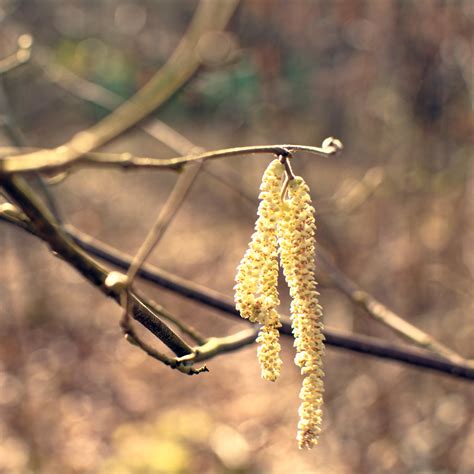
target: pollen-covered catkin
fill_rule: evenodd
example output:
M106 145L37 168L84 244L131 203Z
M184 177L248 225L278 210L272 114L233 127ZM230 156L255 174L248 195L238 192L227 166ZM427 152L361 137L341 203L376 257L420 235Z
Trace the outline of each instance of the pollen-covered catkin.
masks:
M259 196L261 200L258 210L258 216L249 246L237 270L235 290L235 299L236 307L242 317L263 324L262 328L257 339L259 343L258 355L264 379L274 381L280 373L281 361L279 356L280 348L278 341L279 316L276 308L279 304L279 299L277 287L278 279L278 260L276 226L280 212L280 191L284 168L278 159L270 163L263 176Z
M311 204L308 186L300 176L290 181L288 188L288 198L282 205L282 217L278 226L278 239L281 261L292 299L291 310L292 324L297 354L295 360L305 378L300 394L302 402L299 409L299 419L297 439L300 448L311 448L316 444L321 430L321 409L323 401L323 381L322 358L324 337L322 333L322 311L318 301L317 286L314 273L315 229L314 209Z
M262 327L257 338L259 345L257 353L259 362L261 367L261 375L263 379L270 381L275 381L280 374L282 362L279 356L281 347L279 343L279 331L278 329L281 325L276 309L272 309L267 321Z

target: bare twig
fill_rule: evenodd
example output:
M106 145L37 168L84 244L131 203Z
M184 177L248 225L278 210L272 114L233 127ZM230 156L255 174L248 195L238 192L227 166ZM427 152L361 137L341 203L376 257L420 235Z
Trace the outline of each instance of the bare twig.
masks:
M109 296L120 302L120 292L108 287L105 282L109 272L103 267L93 260L72 241L57 224L54 217L46 207L36 198L34 193L22 177L13 177L6 179L0 180L0 184L11 198L16 202L30 221L32 227L37 234L48 243L51 249L79 271L83 276ZM132 311L134 318L145 326L177 355L181 356L192 352L192 348L179 336L174 332L155 314L146 301L132 293L131 300Z
M430 349L444 357L447 357L453 361L464 361L462 357L424 332L409 323L378 301L371 295L359 287L346 276L332 261L327 251L320 244L318 253L321 265L327 274L331 284L349 297L352 301L365 309L370 316L386 325L407 339L423 347ZM189 149L193 147L193 143L174 130L159 121L153 120L149 132L154 128L158 133L155 137L177 152L185 154L189 153ZM79 80L79 85L83 85L83 81L76 76L68 78L68 90L75 84L73 92L82 97L81 91L83 87L77 86ZM99 96L100 103L104 104L110 100L107 90L97 85L95 96ZM323 147L332 146L339 150L341 145L330 138L323 143ZM280 145L286 149L292 149L291 145ZM91 88L91 83L85 82L87 86ZM203 153L194 156L202 158ZM174 161L173 166L180 165ZM160 133L164 129L167 133ZM229 182L229 187L234 188Z
M182 165L197 161L204 161L213 159L254 154L272 154L276 156L289 157L292 153L302 151L327 157L336 154L340 149L333 146L322 147L304 146L289 144L277 145L247 146L224 149L164 159L134 156L130 153L111 153L85 152L75 159L69 159L66 153L67 149L61 147L54 150L41 150L27 154L17 154L23 150L17 148L7 147L0 148L0 156L4 157L0 159L0 174L7 175L36 172L62 173L70 169L85 166L122 168L126 169L135 168L156 168L179 169ZM40 156L36 158L30 158L36 153L46 152L46 159L42 160ZM16 153L16 155L5 156L8 153ZM61 157L64 151L65 156Z
M326 327L324 332L327 345L334 347L389 360L401 362L413 366L429 369L461 378L474 380L474 367L471 361L464 360L460 363L455 363L434 355L428 351L395 345L379 338L347 333ZM206 288L201 285L191 282L147 264L137 272L140 277L170 291L234 317L240 318L239 312L235 308L232 300L214 290ZM68 233L81 248L101 259L125 271L129 268L131 261L130 257L74 228L68 226ZM36 233L25 215L9 203L4 203L0 208L0 220L16 225L31 233ZM281 332L285 335L291 336L291 326L288 319L284 319ZM194 357L199 357L199 347L194 347ZM242 340L242 347L246 343ZM249 339L244 340L250 343Z
M130 285L133 280L138 270L151 253L161 239L176 213L188 194L196 178L199 171L199 167L195 167L179 177L177 182L159 214L155 223L133 260L127 274Z
M219 30L225 26L237 5L237 0L228 0L224 2L216 1L200 2L193 17L190 26L178 46L169 59L150 81L129 100L117 108L114 112L92 127L75 135L72 139L53 151L44 150L22 155L25 165L34 169L36 163L68 163L77 159L82 155L106 143L134 125L147 116L172 95L184 84L188 81L200 65L199 56L195 53L195 49L201 36L209 30Z
M348 277L333 263L329 254L325 249L319 247L318 254L320 264L329 277L330 283L342 292L354 303L360 306L373 318L391 329L406 339L424 348L428 349L453 362L458 363L464 363L465 359L461 356L423 331L408 322L399 316L354 282Z
M329 254L320 244L318 252L320 263L327 274L331 284L349 297L352 301L365 309L370 316L386 325L407 339L454 361L464 361L462 357L430 336L406 321L374 298L368 292L364 291L348 278L332 261ZM151 133L154 129L159 133L151 135L164 143L169 147L179 153L187 154L194 145L182 135L161 122L153 119L151 128L146 130ZM74 76L70 76L65 70L64 74L69 78L66 84L58 81L58 84L66 87L80 97L85 98L83 91L95 85ZM95 89L95 99L100 101L100 105L104 105L111 99L110 92L97 85ZM329 138L322 146L335 145ZM234 189L231 183L227 183L230 188ZM336 148L341 147L336 142ZM246 200L252 201L247 196ZM44 62L43 67L47 68ZM113 97L118 100L117 96Z
M15 52L8 56L4 58L0 59L0 75L7 73L26 63L30 59L31 55L31 48L33 44L33 40L31 36L27 34L23 34L18 38L17 43L18 48Z
M195 352L194 361L196 362L208 360L218 355L238 350L255 342L259 331L254 329L247 329L231 335L223 337L213 337L208 339L206 343L197 348Z

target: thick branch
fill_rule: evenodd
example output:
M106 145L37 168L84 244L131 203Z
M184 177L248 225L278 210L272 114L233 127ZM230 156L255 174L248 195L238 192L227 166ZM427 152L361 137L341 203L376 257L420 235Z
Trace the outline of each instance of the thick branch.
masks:
M349 334L326 327L324 332L327 345L355 352L389 360L401 362L413 366L429 369L461 378L474 380L474 367L470 362L465 360L461 363L454 363L450 361L436 356L428 351L399 346L377 338L361 335ZM161 287L228 315L240 318L232 300L214 290L209 289L147 264L139 270L138 276ZM69 226L68 233L84 250L106 261L125 271L129 268L131 258L110 246L95 239ZM0 220L14 224L31 233L35 233L25 218L16 212L11 204L4 204L0 211ZM241 333L241 343L238 337L234 340L235 347L242 347L248 343L253 336L249 333ZM291 326L287 317L281 329L282 334L291 335ZM194 352L199 361L205 360L199 354L201 348L197 347ZM212 351L213 356L221 353ZM215 338L211 338L208 342L213 340L215 345ZM208 350L210 346L206 347L204 353Z
M56 253L75 268L90 282L101 290L106 295L120 302L120 293L116 290L105 285L105 281L109 273L106 269L93 260L70 239L58 225L50 212L35 196L28 184L19 176L0 180L0 184L11 198L18 204L28 218L36 234L48 243L52 251ZM170 329L153 311L150 305L132 292L131 297L131 304L133 317L147 328L154 334L177 355L181 356L192 352L192 348L179 336Z

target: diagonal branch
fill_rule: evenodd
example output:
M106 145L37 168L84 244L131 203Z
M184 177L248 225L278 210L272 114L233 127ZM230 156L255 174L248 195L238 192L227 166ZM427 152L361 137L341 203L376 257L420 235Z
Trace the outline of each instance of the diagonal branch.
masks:
M330 254L319 244L319 254L320 262L328 276L331 284L347 296L350 300L359 305L372 317L390 328L407 339L421 346L429 349L455 362L464 360L461 356L416 327L406 321L377 300L367 292L363 290L332 262ZM45 71L48 77L58 85L84 100L87 100L108 108L114 103L120 102L120 98L115 94L100 86L85 80L75 75L66 69L47 60L47 55L43 54L39 63ZM186 156L195 145L185 137L159 120L151 119L143 128L149 134L162 142L174 151ZM199 154L202 150L195 146ZM231 182L227 185L232 188Z
M0 59L0 75L5 74L28 62L31 56L31 48L33 44L32 36L25 34L19 37L17 41L17 49L15 52L4 58Z
M100 289L103 293L119 302L121 296L119 291L106 285L105 281L110 273L90 257L73 242L70 238L58 225L50 211L36 197L29 185L19 176L6 179L0 179L0 184L13 201L17 203L29 220L36 234L48 243L50 248L82 274L86 279ZM157 315L153 310L151 305L135 293L131 293L130 300L133 317L146 327L179 357L193 352L192 348L178 335L169 328Z
M237 0L222 1L200 1L189 27L179 44L169 59L148 83L131 98L120 106L111 114L101 121L87 130L79 132L67 142L53 151L43 150L22 155L22 160L27 167L35 168L35 164L57 162L68 163L77 159L83 154L103 145L143 119L169 98L183 85L190 79L200 65L200 60L195 51L197 44L204 33L221 29L226 25L237 5Z
M327 274L331 284L347 296L352 301L363 308L370 316L389 327L398 334L420 346L431 350L455 362L464 360L461 356L416 327L406 321L377 300L367 292L363 290L333 263L329 253L319 244L319 261ZM58 85L65 87L74 94L86 100L93 100L89 97L84 97L84 91L93 88L94 92L94 100L100 104L107 107L112 100L120 100L116 95L99 86L84 80L61 68L60 71L68 78L67 82L57 81ZM148 133L164 143L175 151L187 155L194 144L184 137L178 132L157 120L153 118L145 128ZM59 75L51 74L51 66L43 60L42 67L54 77ZM280 145L284 148L291 149L291 145ZM173 162L174 166L179 166L180 162ZM202 154L196 155L202 158Z
M464 359L459 363L452 362L434 355L429 351L395 345L379 338L356 334L348 333L326 327L324 332L327 345L334 347L375 357L399 362L413 366L432 370L463 379L474 380L474 366L472 362ZM209 289L147 264L139 270L138 275L144 279L170 291L231 316L241 319L239 314L235 308L232 300L214 290ZM112 247L93 238L88 235L69 226L68 233L80 247L95 256L108 262L125 271L130 267L131 258ZM194 355L183 357L191 358L195 361L203 361L205 356L213 357L229 350L229 337L232 342L234 350L251 343L251 332L242 333L224 338L211 338L206 341L197 341L202 347L194 347ZM0 220L13 224L35 235L35 233L26 217L9 203L4 203L0 208ZM285 318L281 330L282 334L290 336L292 331L289 319ZM223 348L219 349L219 342L223 342ZM218 348L213 347L216 343Z
M460 355L415 326L403 319L354 282L347 276L333 263L329 254L324 248L319 247L318 253L319 261L330 280L330 284L338 289L352 301L366 311L369 316L385 325L401 336L419 346L430 350L456 363L462 363L466 360Z

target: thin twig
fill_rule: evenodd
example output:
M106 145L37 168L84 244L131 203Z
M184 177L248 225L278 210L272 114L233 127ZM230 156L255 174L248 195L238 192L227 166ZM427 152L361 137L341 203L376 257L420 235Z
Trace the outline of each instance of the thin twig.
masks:
M156 168L179 169L182 165L197 161L204 161L214 159L255 154L272 154L276 156L288 157L291 153L302 151L326 157L336 154L339 150L332 146L326 148L320 147L303 146L291 144L236 147L164 159L145 157L137 157L128 152L124 153L82 152L78 158L69 159L67 149L62 147L52 150L41 149L27 154L17 154L23 150L10 147L0 147L0 170L0 174L7 175L36 172L61 173L68 171L72 168L85 167L108 167L129 169L134 168ZM43 152L46 158L42 159L40 155L34 155Z
M10 55L4 58L0 59L0 75L5 74L28 62L31 56L31 48L33 44L33 40L31 36L27 34L23 34L18 38L17 43L17 50Z
M254 329L247 329L231 335L222 337L217 337L209 338L206 343L195 349L195 354L194 361L197 362L208 360L218 355L230 352L233 352L242 348L255 342L259 331Z
M331 284L349 297L352 301L365 309L370 316L386 325L396 332L412 342L429 349L455 362L464 360L461 356L416 327L406 321L359 287L346 276L331 260L327 251L319 244L319 254L320 262L328 275ZM168 134L158 135L158 139L179 153L188 153L193 144L179 133L173 130L170 134L170 128L159 122L155 121L151 123L157 122L156 128L159 132L160 127L167 127ZM342 146L336 139L328 138L323 143L323 147L333 147L335 151L340 150ZM100 87L97 91L103 103L108 102L102 97L107 97L107 91ZM295 149L295 145L279 145L286 150ZM200 153L194 156L200 159L208 155ZM172 165L176 166L183 163L173 159ZM185 146L181 145L180 140L185 140ZM308 151L305 146L300 149ZM186 160L187 156L180 159ZM79 92L76 87L75 92Z
M76 245L57 223L54 217L46 207L36 198L35 194L26 181L20 177L13 177L0 180L0 184L11 198L17 203L31 223L32 227L39 237L46 241L52 250L60 256L77 270L94 285L101 289L103 293L119 302L121 296L119 292L109 287L104 283L110 273L90 257ZM132 316L146 327L178 356L185 355L192 352L192 348L178 335L173 331L154 313L149 304L135 294L131 293Z
M318 252L318 256L319 262L328 276L331 284L342 292L354 303L360 306L374 319L380 322L411 342L416 344L421 347L428 349L455 363L464 363L465 359L460 355L415 326L409 323L387 307L345 275L332 261L330 256L325 249L319 247Z
M399 346L379 338L344 332L326 327L324 332L327 345L338 348L389 360L400 362L413 366L432 370L465 379L474 380L474 366L471 361L465 360L461 363L455 363L434 355L430 351ZM153 266L147 264L138 271L138 276L163 288L231 316L241 319L231 299L215 291L189 281ZM68 233L81 248L101 259L125 271L129 268L131 261L130 257L107 244L103 243L80 231L69 226ZM16 225L29 232L35 234L25 215L17 210L11 204L5 203L0 208L0 220ZM280 331L285 335L291 336L291 326L289 320L284 319ZM194 348L194 352L199 352L198 348Z
M149 256L160 240L166 231L177 211L184 201L190 190L198 174L200 167L197 166L180 175L167 200L161 210L155 223L135 256L127 273L129 284L133 281L138 270Z
M200 59L196 52L196 47L202 35L209 31L220 30L226 25L237 5L237 0L226 0L225 2L215 1L208 1L200 2L192 19L188 29L170 58L148 83L131 98L120 106L111 114L95 125L84 131L79 132L67 142L53 151L42 150L21 156L28 168L35 169L35 163L40 164L56 163L61 162L65 164L78 159L81 155L101 146L131 127L147 116L170 97L191 78L200 65Z

